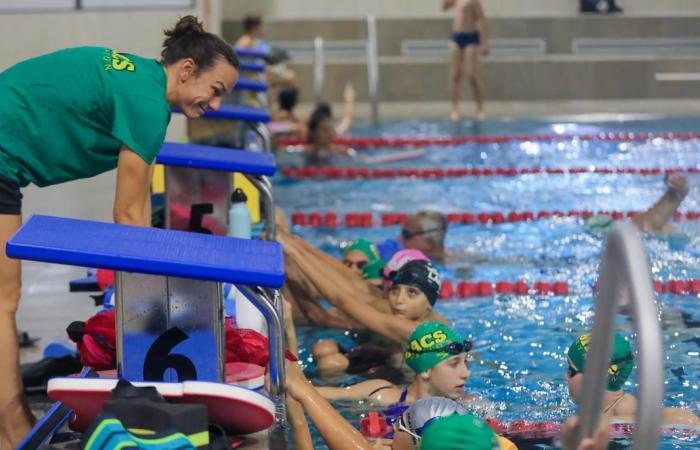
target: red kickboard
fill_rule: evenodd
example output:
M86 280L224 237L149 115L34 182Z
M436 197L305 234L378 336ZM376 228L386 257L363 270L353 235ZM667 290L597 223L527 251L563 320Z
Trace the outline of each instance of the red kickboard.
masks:
M205 404L208 409L209 420L221 426L230 434L241 435L258 432L269 428L274 422L274 404L267 396L239 386L209 382L187 381L179 383L133 382L134 386L154 386L165 399L172 402ZM48 396L62 402L74 411L75 419L70 423L70 428L76 431L84 431L103 410L103 404L108 401L118 380L114 379L86 379L66 377L51 379L48 384Z

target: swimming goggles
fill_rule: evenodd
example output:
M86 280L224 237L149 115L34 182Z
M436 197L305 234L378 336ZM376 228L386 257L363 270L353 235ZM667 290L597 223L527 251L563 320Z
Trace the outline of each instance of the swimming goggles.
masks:
M414 231L413 232L408 230L404 228L402 228L401 233L401 235L404 240L408 240L414 237L434 232L441 231L445 231L445 227L437 227L439 228L434 228L426 230Z
M610 365L615 365L634 360L634 356L631 353L623 357L613 359L610 361ZM568 378L572 378L576 375L583 372L576 368L569 362L567 372Z
M472 347L472 340L466 339L462 342L451 342L443 347L432 349L424 349L420 351L415 351L411 349L407 349L409 353L418 354L434 352L440 352L447 353L451 355L457 355L471 351Z
M359 261L343 260L342 263L346 266L350 268L354 267L353 266L357 267L358 270L362 270L366 265L369 261Z

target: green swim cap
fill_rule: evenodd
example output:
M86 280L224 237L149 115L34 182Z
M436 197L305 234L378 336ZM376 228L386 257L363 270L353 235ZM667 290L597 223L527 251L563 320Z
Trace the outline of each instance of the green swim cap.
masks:
M386 263L383 259L376 259L378 260L371 261L364 266L361 273L361 278L369 280L376 279L382 279L382 271Z
M583 227L585 231L591 232L604 231L608 231L615 223L614 219L610 215L604 214L596 214L584 220Z
M358 251L366 255L370 263L375 260L380 259L380 256L375 244L365 239L358 239L352 243L352 244L345 248L344 255L346 255L352 251Z
M634 357L631 346L628 340L617 332L614 336L612 347L611 362L608 368L608 384L607 389L610 391L619 391L629 377L634 366ZM577 339L570 347L568 351L568 358L573 367L582 372L584 371L585 359L591 338L590 334L584 334Z
M469 351L471 348L470 342L466 347L464 339L448 326L437 322L426 322L418 325L408 339L405 351L405 359L408 366L417 374L425 372L441 362L463 352ZM451 353L447 350L447 346L452 343L455 343L457 353Z
M427 425L423 431L419 450L489 450L500 449L496 435L493 430L484 420L469 414L456 414L448 417L437 419Z

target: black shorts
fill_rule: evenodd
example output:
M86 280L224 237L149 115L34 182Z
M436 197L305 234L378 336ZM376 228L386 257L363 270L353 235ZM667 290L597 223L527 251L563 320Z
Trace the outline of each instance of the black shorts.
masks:
M20 191L20 186L15 182L2 177L0 177L0 214L11 215L21 215L22 194Z

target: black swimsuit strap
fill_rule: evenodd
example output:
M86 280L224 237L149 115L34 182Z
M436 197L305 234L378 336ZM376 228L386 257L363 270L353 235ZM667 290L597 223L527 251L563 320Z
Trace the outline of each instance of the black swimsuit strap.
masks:
M393 385L386 385L388 386L383 386L376 389L369 393L367 397L371 397L379 391L396 387Z

